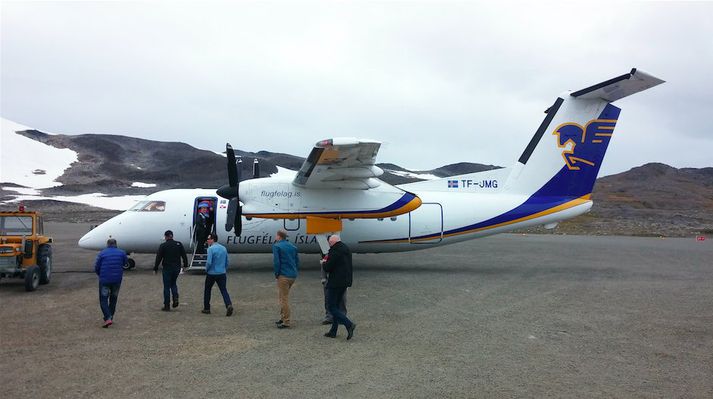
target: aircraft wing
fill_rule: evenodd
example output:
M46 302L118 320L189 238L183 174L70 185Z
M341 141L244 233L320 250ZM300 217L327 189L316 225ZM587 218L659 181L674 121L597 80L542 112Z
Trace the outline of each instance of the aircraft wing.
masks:
M307 188L334 188L366 190L377 187L381 182L375 178L383 174L383 170L375 166L376 156L380 147L381 143L377 141L353 138L334 138L320 141L315 146L301 167L293 181L294 185Z

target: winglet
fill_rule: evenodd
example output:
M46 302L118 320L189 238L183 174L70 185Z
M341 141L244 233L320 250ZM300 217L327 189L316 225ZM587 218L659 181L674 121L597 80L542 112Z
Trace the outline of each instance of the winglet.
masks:
M571 93L570 96L581 99L601 99L610 102L618 100L622 98L650 88L666 82L634 67L630 72L598 84Z

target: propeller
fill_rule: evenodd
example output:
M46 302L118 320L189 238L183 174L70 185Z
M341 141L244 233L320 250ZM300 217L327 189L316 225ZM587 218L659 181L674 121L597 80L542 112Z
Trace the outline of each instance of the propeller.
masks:
M221 187L217 190L217 194L223 198L229 200L225 227L226 231L230 231L234 229L236 236L240 236L242 231L242 207L240 206L239 195L240 170L236 164L236 159L234 151L230 144L226 144L228 178L229 184Z

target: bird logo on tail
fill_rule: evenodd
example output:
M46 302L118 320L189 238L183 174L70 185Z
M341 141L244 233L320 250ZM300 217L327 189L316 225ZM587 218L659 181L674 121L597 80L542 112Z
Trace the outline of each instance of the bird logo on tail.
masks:
M551 133L557 137L557 144L559 148L564 148L562 155L566 165L569 170L580 170L583 164L592 167L596 165L597 154L603 154L603 151L598 151L596 146L600 144L606 144L613 134L613 131L617 121L613 119L592 119L584 127L579 124L571 122L561 124Z

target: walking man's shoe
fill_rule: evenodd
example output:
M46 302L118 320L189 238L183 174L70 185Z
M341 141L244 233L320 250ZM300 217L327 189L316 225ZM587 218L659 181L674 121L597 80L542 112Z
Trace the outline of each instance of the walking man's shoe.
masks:
M350 340L353 336L354 330L356 326L356 324L354 323L352 323L351 327L347 329L348 333L347 338L345 339Z
M110 319L108 320L106 320L102 326L102 328L107 328L113 324L112 320Z
M229 317L233 315L234 309L232 305L227 306L226 317Z
M280 324L276 326L278 327L276 328L281 329L285 329L290 328L290 326L283 323Z
M173 305L172 303L173 308L177 308L179 306L179 302L178 298L174 298L173 301Z
M164 305L164 307L160 310L165 311L170 311L170 309L169 305Z
M325 337L332 338L336 338L336 333L334 333L328 332L324 334Z
M281 325L283 322L283 320L277 320L279 321L275 321L276 326L277 325Z
M200 311L202 312L201 313L205 314L209 314L212 312L208 309L204 309Z

